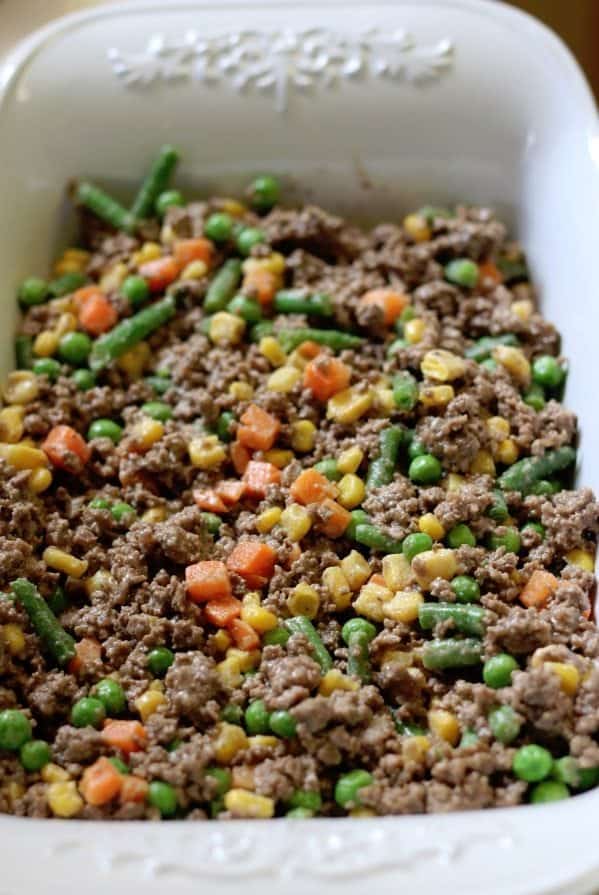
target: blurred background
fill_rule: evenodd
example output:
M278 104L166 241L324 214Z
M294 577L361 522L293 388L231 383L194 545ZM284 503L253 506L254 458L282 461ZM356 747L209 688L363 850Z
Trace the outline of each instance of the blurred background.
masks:
M599 98L599 0L510 0L510 4L532 13L559 33L575 54L586 72L595 92L595 96ZM106 3L108 0L0 0L0 55L21 37L38 26L62 14ZM493 3L499 0L478 0L482 3ZM164 0L166 6L170 0Z

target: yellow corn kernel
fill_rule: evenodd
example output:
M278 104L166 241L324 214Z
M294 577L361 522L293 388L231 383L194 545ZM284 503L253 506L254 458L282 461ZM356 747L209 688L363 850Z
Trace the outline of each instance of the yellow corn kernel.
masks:
M370 576L372 571L368 562L362 554L353 549L348 555L341 560L340 567L351 590L356 590L367 581Z
M376 812L372 809L361 806L353 808L349 811L348 816L354 818L371 818L376 816Z
M215 666L215 670L222 684L229 689L235 689L242 683L242 674L241 669L237 660L233 658L225 658Z
M22 437L24 429L23 423L24 409L22 405L13 405L15 406L6 407L0 410L0 442L14 444L20 441Z
M240 726L231 724L224 722L217 724L217 735L214 743L215 757L219 763L227 764L240 752L244 750L248 747L248 738L245 732Z
M445 534L445 529L443 526L433 513L428 513L421 516L418 521L418 527L421 532L429 535L434 540L439 540L443 538Z
M100 569L92 576L86 579L84 583L86 592L89 596L97 591L107 591L111 585L112 581L112 575L105 569Z
M347 509L351 509L361 504L366 494L366 489L363 479L352 473L346 473L338 483L338 500L341 505Z
M301 371L295 367L287 365L283 365L274 371L267 380L267 388L272 391L284 393L288 393L293 390L302 377Z
M501 441L507 438L510 434L511 427L509 421L503 417L499 416L491 416L486 421L485 425L490 435L497 440Z
M247 210L246 205L238 200L233 198L227 198L222 200L222 210L233 217L238 217L243 216Z
M210 642L218 652L224 653L231 644L232 642L231 638L225 629L220 628L210 639Z
M203 261L198 259L193 261L186 265L179 278L186 280L191 279L201 279L208 273L208 265Z
M425 218L417 213L411 213L406 216L403 221L403 228L415 242L424 242L429 240L432 235L432 231Z
M279 507L270 507L258 515L255 522L257 530L264 534L269 532L279 521L283 510Z
M51 784L63 782L70 780L71 778L70 774L63 768L52 762L50 762L44 766L41 771L41 777L44 782Z
M275 748L280 744L280 740L275 735L261 735L259 734L248 737L248 747L251 748L252 746L262 748Z
M347 609L351 603L352 589L344 572L339 566L330 566L324 570L322 577L322 581L328 592L334 604L336 609L341 611ZM368 573L363 580L370 576L370 568Z
M410 624L418 618L419 607L423 603L424 599L421 593L417 591L399 591L383 606L383 616L405 624Z
M571 564L589 572L593 572L595 567L595 557L592 552L578 548L576 548L565 554L566 560Z
M275 804L273 799L265 796L261 796L243 789L231 789L224 795L224 801L225 807L234 817L243 818L254 818L267 819L274 817Z
M150 447L163 437L165 431L163 423L150 417L145 417L133 425L130 433L135 445L135 450L149 450Z
M457 717L451 712L441 709L430 709L427 715L428 725L432 733L454 746L457 744L460 736L460 727Z
M520 299L511 303L510 308L511 312L521 321L525 323L529 321L532 315L534 308L532 301L529 299Z
M507 370L518 383L525 386L529 384L531 375L530 364L521 349L512 346L498 345L493 349L492 354L493 358Z
M220 311L212 316L210 323L209 336L213 344L222 345L235 345L242 341L246 326L245 320L238 316L225 311Z
M48 460L46 454L41 450L32 446L22 441L16 444L0 444L0 457L16 469L21 470L31 470L48 465Z
M232 647L227 650L226 657L237 662L241 671L244 672L248 671L254 668L259 664L261 656L260 650L247 651Z
M228 391L229 395L239 401L251 399L254 393L254 389L249 383L241 381L234 381L229 386Z
M343 474L349 474L356 473L362 462L364 457L364 452L358 447L354 446L343 451L339 455L337 459L337 469Z
M152 242L145 242L142 246L132 257L133 262L137 267L150 261L156 260L162 256L162 248L158 243Z
M303 371L309 362L309 358L305 357L301 353L298 349L295 349L288 354L286 363L296 368L301 371Z
M392 666L404 668L410 668L414 663L415 654L411 651L389 650L382 655L380 662L381 669L383 669L387 666Z
M55 547L47 547L42 554L42 558L46 565L71 577L79 579L84 575L88 567L88 561L79 559L66 552Z
M109 268L102 276L99 282L99 286L100 290L106 293L116 291L119 289L128 274L128 268L126 264L122 262L118 262Z
M305 582L301 582L294 587L287 599L287 608L292 616L304 615L310 619L315 618L318 612L320 604L320 600L317 590Z
M374 398L373 391L369 389L365 391L359 391L357 387L350 387L339 392L327 401L327 418L343 424L353 423L365 414L371 408Z
M434 349L427 352L424 356L420 364L420 368L423 375L427 378L442 383L452 381L461 377L465 374L466 368L466 361L461 357L448 350L442 349Z
M449 473L446 480L446 486L448 492L454 492L458 491L462 488L465 483L465 478L461 475L454 473Z
M241 266L244 274L252 273L258 270L265 270L274 274L282 274L285 269L286 264L286 260L284 256L278 252L274 252L265 258L255 258L251 257L246 259Z
M34 341L32 351L38 357L50 357L54 355L58 349L59 337L57 333L49 330L44 330L37 335Z
M192 466L202 469L211 469L221 465L226 460L226 451L223 445L215 435L206 435L193 439L188 445L188 452Z
M426 324L423 318L414 318L408 321L404 325L404 337L409 344L416 344L423 339L426 329Z
M378 387L378 385L373 392L374 405L380 410L389 414L396 410L396 406L393 395L393 389L386 387Z
M381 622L385 615L384 604L392 599L392 592L387 588L375 583L367 583L361 587L359 594L353 605L354 610L359 614L373 621Z
M382 573L388 588L393 592L402 590L414 582L414 575L409 561L405 555L401 554L389 554L384 557L382 561Z
M302 506L293 502L282 511L279 523L291 541L298 541L306 535L312 526L312 519L309 512Z
M74 247L70 247L66 249L55 263L53 270L54 275L58 277L66 273L83 271L89 262L91 255L88 251Z
M259 350L261 354L268 359L272 366L277 367L283 366L286 362L287 356L276 338L272 336L264 336L259 343Z
M313 422L309 420L298 420L291 424L291 445L294 450L300 452L309 452L314 446L316 435L316 428Z
M499 443L496 449L495 458L500 462L506 465L510 465L516 462L519 455L518 446L512 438L506 438Z
M457 564L453 550L445 548L436 550L424 551L413 558L411 565L415 575L418 584L427 589L435 578L440 578L449 580L455 576L457 569Z
M293 452L289 450L274 448L264 453L264 459L278 468L283 469L296 458Z
M18 656L23 653L26 643L24 634L22 628L18 625L14 623L7 623L1 627L1 637L10 654Z
M332 692L338 690L353 691L359 689L360 685L358 681L341 673L338 669L335 668L328 671L323 677L320 683L318 691L320 695L326 696L330 696Z
M543 663L543 667L553 672L559 677L562 690L568 695L573 696L576 692L580 683L580 674L577 668L573 664L558 662L548 661Z
M422 762L431 746L430 739L424 735L414 735L406 738L402 744L402 753L405 760L408 761Z
M66 334L75 330L77 326L77 318L72 312L68 311L61 314L56 324L54 331L59 338L59 339Z
M150 359L151 353L150 348L147 342L142 341L131 349L120 356L117 361L117 366L128 375L131 379L138 379L142 374Z
M38 396L39 388L36 376L31 371L17 370L9 374L3 389L3 396L6 403L11 405L18 404L27 404L35 400Z
M470 467L470 472L473 474L481 474L495 476L495 464L492 456L487 450L479 450L475 456Z
M135 700L135 706L143 722L145 722L151 715L155 713L160 706L167 702L166 696L158 690L150 690L148 689Z
M42 493L49 488L53 480L52 472L46 467L39 467L31 471L28 480L28 487L34 494L38 494Z
M166 508L158 505L157 507L153 507L144 512L140 520L148 524L156 524L162 522L166 519L168 514Z
M46 795L47 803L54 816L64 818L69 818L78 814L82 809L84 805L84 801L78 791L74 781L61 782L51 783L47 788Z
M241 765L235 766L231 769L231 779L232 787L237 789L240 788L245 790L252 791L255 785L254 776L254 770L251 766L245 765Z
M419 401L425 407L445 407L455 396L454 386L448 385L428 386L424 385L419 388Z
M245 595L242 602L241 618L259 633L263 633L277 627L278 623L278 618L274 613L260 605L260 594L252 592Z

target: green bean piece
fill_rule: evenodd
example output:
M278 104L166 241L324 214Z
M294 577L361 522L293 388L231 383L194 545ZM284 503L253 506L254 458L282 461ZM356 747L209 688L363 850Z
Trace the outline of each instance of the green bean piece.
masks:
M277 333L277 337L284 351L290 352L306 341L313 341L331 348L335 352L359 347L364 342L361 337L337 330L325 330L309 328L299 328L295 329L282 329Z
M30 369L32 362L32 349L33 341L31 337L26 335L18 335L15 339L14 347L15 355L15 363L17 369Z
M517 281L528 280L529 276L528 268L524 259L518 260L511 260L507 258L499 258L496 263L499 270L503 276L503 280L506 285L513 283Z
M367 488L374 488L389 484L393 481L393 477L401 445L405 442L406 430L398 426L392 426L383 430L379 437L379 455L370 465L367 477Z
M552 495L557 493L561 490L561 484L555 479L548 480L546 479L541 479L533 484L529 492L531 495Z
M155 202L154 207L154 211L159 218L163 218L170 207L183 207L185 204L185 200L181 192L177 190L167 190L160 193Z
M422 603L419 608L419 621L422 628L426 630L432 629L438 624L450 620L456 629L462 633L477 637L482 637L485 629L484 620L485 609L477 604L460 604L441 602L437 603Z
M409 412L417 405L419 392L417 380L408 372L401 372L394 377L393 382L393 397L395 405L401 410L405 412Z
M371 678L371 673L369 657L369 645L377 633L375 626L363 618L353 618L344 624L341 633L344 641L348 647L348 674L359 678L364 683L368 683Z
M544 408L545 404L545 392L542 386L535 383L532 383L522 397L524 402L533 409L538 412Z
M84 285L87 281L87 277L82 272L70 272L56 278L49 283L48 290L52 297L61 297L71 293Z
M226 261L218 271L212 280L208 288L204 302L204 310L209 314L224 310L226 306L235 293L241 279L241 260L234 258Z
M424 667L430 670L438 671L480 664L482 657L482 644L480 640L471 638L459 639L448 638L450 639L428 641L423 648L422 658Z
M167 296L161 300L145 308L128 318L123 319L111 330L95 341L89 357L89 366L94 371L100 370L129 350L167 322L175 315L176 309L175 299L171 296Z
M281 290L276 293L274 300L274 310L280 313L303 314L325 317L329 317L333 316L334 311L331 297L323 293L307 294L301 289L289 289L287 290Z
M503 472L498 481L500 486L504 490L512 490L521 492L525 494L530 492L535 483L571 466L576 461L576 450L570 446L565 446L546 452L540 457L528 457L518 461Z
M35 586L25 578L19 578L12 583L12 590L14 597L24 608L35 631L45 648L61 667L67 664L75 655L75 641L60 625L52 611Z
M179 159L179 153L171 146L165 145L160 150L141 186L130 209L130 214L136 219L150 217L154 208L154 204L160 193L164 191L168 185L170 178Z
M355 540L373 550L381 551L386 554L402 552L402 542L395 540L379 529L374 525L367 523L357 524L355 531ZM345 533L347 534L349 530L349 525Z
M284 628L278 627L264 633L262 640L263 645L285 645L291 634Z
M136 222L135 215L126 209L103 190L92 183L83 181L78 183L75 193L77 201L105 222L116 229L131 233L135 232Z
M252 326L249 335L250 342L257 343L264 337L272 335L274 331L274 324L269 320L262 320Z
M493 490L493 502L485 514L495 521L500 523L505 521L509 515L508 507L502 492L498 490Z
M320 666L323 673L329 671L333 666L332 658L323 643L318 633L310 620L305 616L296 616L285 620L284 624L291 634L301 633L309 642L315 659Z
M370 517L366 512L360 509L351 510L351 520L344 533L344 536L354 540L356 539L356 531L358 525L370 523Z
M498 346L510 346L517 347L520 343L516 335L512 333L508 333L496 336L486 336L479 339L471 346L465 350L465 356L480 363L482 361L490 357L494 348Z

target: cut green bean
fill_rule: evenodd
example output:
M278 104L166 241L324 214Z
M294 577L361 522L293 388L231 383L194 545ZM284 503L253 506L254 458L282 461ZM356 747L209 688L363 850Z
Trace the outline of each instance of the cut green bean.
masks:
M422 658L424 667L430 670L441 671L450 669L476 665L480 664L482 657L482 641L473 638L457 639L429 640L423 647Z
M241 260L234 258L226 261L218 271L212 280L208 288L204 302L204 310L209 314L224 310L228 303L234 295L241 279Z
M516 462L506 470L499 478L499 485L504 490L518 491L525 494L531 491L535 484L572 465L576 459L576 450L570 446L564 446L554 450L545 452L542 456L525 458Z
M488 516L497 522L503 522L510 516L505 498L501 491L497 490L493 490L493 502L487 510L486 515Z
M84 285L87 281L87 277L82 273L77 271L73 271L62 275L51 281L48 286L48 291L52 297L61 297L71 293Z
M405 442L406 432L402 427L392 426L383 430L379 437L379 455L370 465L367 477L367 488L374 488L389 484L392 482L395 469L401 445Z
M401 372L394 377L393 382L393 397L395 405L401 410L405 412L410 412L417 404L419 395L418 384L415 378L408 372Z
M19 578L12 583L12 591L15 598L24 608L36 633L47 651L61 667L67 664L75 655L75 641L61 626L45 600L44 600L35 586L25 578Z
M351 520L344 533L344 536L351 539L356 539L356 531L358 525L371 523L370 516L364 511L360 509L351 510Z
M361 337L337 330L325 330L309 328L300 328L296 329L282 329L277 334L277 338L285 351L290 352L306 341L312 341L329 347L336 352L359 347L364 342Z
M494 348L498 346L511 346L515 347L520 344L519 340L515 334L510 333L494 336L486 336L481 338L465 350L465 356L480 363L482 361L490 357Z
M342 637L348 648L348 662L347 669L349 675L357 677L364 683L368 683L371 678L371 673L369 655L369 645L377 633L375 626L363 618L353 618L344 624L342 631Z
M171 146L165 145L160 150L141 186L130 209L130 214L136 219L150 217L153 211L155 202L158 197L166 188L179 158L179 153Z
M92 370L98 371L142 341L174 316L176 311L176 304L173 296L166 296L165 298L147 307L130 317L122 320L114 328L94 342L89 358L89 365Z
M29 369L32 364L32 349L33 341L31 337L26 335L18 335L15 339L14 347L16 368L19 369Z
M304 314L325 317L330 317L334 314L332 300L330 296L322 293L306 294L302 289L291 289L289 290L281 290L276 293L274 300L274 309L280 313L289 313Z
M499 258L496 263L499 270L503 276L503 280L506 285L519 281L529 279L529 272L526 263L524 259L516 260L512 260L505 258Z
M78 183L76 191L76 198L80 204L92 212L99 218L116 229L131 233L135 232L136 220L134 215L115 200L102 189L91 183L83 181Z
M381 551L386 554L402 552L402 543L393 539L374 525L366 523L356 525L354 539L373 550ZM345 533L347 534L349 527Z
M285 625L291 634L302 634L308 641L311 647L315 659L320 666L324 674L331 669L333 665L332 659L311 621L305 616L296 616L285 620Z
M485 610L477 604L460 604L441 602L437 603L422 603L419 608L419 622L422 628L426 630L432 629L439 623L451 621L457 630L465 634L478 637L483 636L485 628L484 621Z

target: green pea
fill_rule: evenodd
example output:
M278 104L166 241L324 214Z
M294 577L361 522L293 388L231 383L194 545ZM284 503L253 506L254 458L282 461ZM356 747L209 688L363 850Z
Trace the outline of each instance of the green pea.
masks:
M488 716L488 720L491 731L494 737L500 742L507 745L516 739L520 731L521 725L514 710L509 705L503 705L491 710Z
M20 304L23 308L27 308L44 303L48 295L48 285L46 281L41 278L35 277L28 277L21 285L18 292L18 299Z
M147 282L141 275L129 275L122 283L120 289L121 294L125 297L133 308L139 308L150 296L150 290Z
M291 635L285 628L275 628L265 632L262 638L263 645L285 645Z
M82 366L86 362L92 347L92 342L89 336L83 332L71 331L62 336L59 343L58 350L59 357L64 361L74 366Z
M218 797L222 796L231 788L231 773L226 769L218 767L207 767L204 773L215 780L216 784L215 796Z
M125 709L126 703L126 699L124 691L122 687L116 680L109 678L104 678L98 682L95 688L95 695L103 705L107 713L111 715L119 714Z
M109 438L114 444L118 444L121 439L123 432L123 428L118 424L112 420L108 419L97 419L89 425L87 436L88 440L92 440L96 438Z
M504 547L507 552L518 553L521 547L521 540L519 532L514 527L506 527L505 534L499 534L494 532L489 535L489 547L494 550Z
M231 426L235 421L235 415L230 411L223 411L219 416L217 421L216 430L219 439L224 442L227 443L231 441L233 437L231 430Z
M334 799L341 808L350 805L360 806L359 791L364 788L372 784L373 780L372 775L364 769L355 769L339 777L336 783L334 791Z
M358 526L361 526L370 522L370 518L366 512L360 509L351 510L351 520L344 533L345 537L355 540L357 532Z
M165 394L172 386L172 382L170 378L157 375L153 376L145 377L145 382L159 395Z
M315 791L296 789L292 794L288 803L290 809L295 809L302 808L316 814L322 807L322 799L320 793Z
M250 255L253 247L257 245L265 242L265 235L262 230L252 227L244 227L239 233L236 240L237 247L240 253L246 256Z
M584 790L596 786L599 781L599 768L581 768L578 761L573 756L565 756L554 761L551 775L554 779L575 789Z
M98 497L94 498L89 502L88 507L92 509L99 509L101 510L110 509L110 502L104 498Z
M276 735L283 738L291 738L295 736L297 727L296 722L292 715L288 711L282 710L278 710L271 713L269 720L270 730Z
M59 616L64 611L68 604L64 590L61 586L57 586L51 595L47 599L47 603L50 609L55 616Z
M58 377L60 373L61 367L59 362L52 358L47 357L38 359L33 363L33 372L37 375L46 375L50 381L55 381Z
M74 371L71 377L79 390L84 391L90 390L92 388L96 385L96 380L95 375L92 371L82 368Z
M410 561L418 554L432 549L433 541L431 537L425 533L414 533L407 536L404 540L402 546L402 551L409 561Z
M179 206L181 207L185 205L185 201L181 192L177 190L168 190L161 193L156 200L155 205L155 210L157 215L162 218L170 207Z
M23 744L20 749L20 761L25 770L29 772L35 772L40 770L51 761L51 750L49 744L43 740L32 740Z
M451 260L444 268L445 276L448 281L464 287L473 288L477 284L479 276L479 266L473 261L466 258Z
M459 748L464 748L469 747L475 745L479 742L479 737L475 730L470 729L466 729L463 733L460 740L459 744Z
M249 323L255 324L262 319L262 312L259 302L240 294L234 297L227 305L227 311L240 317Z
M230 704L222 708L220 715L222 720L228 723L240 726L242 722L244 713L242 708L239 706L234 704Z
M461 603L468 603L477 602L480 598L480 588L477 582L473 577L465 575L460 575L452 579L451 583L451 587L456 597L456 600Z
M545 527L540 523L536 521L527 522L522 528L522 531L531 530L537 532L542 540L545 538Z
M148 789L148 800L149 804L158 809L162 817L171 817L175 815L178 807L178 801L175 789L169 784L165 782L156 780L151 782Z
M215 242L225 242L231 238L233 231L233 220L229 214L222 212L217 212L209 216L204 225L204 235L208 238Z
M27 742L31 739L32 733L31 723L22 711L15 709L5 709L0 714L0 749L14 751L18 750Z
M314 465L314 468L331 481L335 482L340 480L342 476L338 469L336 460L332 458L325 458Z
M308 819L314 816L314 812L307 808L299 806L298 807L290 809L285 813L285 817L293 819Z
M556 388L562 384L565 378L566 374L564 370L560 365L556 358L550 355L544 355L535 359L532 364L532 378L534 383L543 387Z
M108 759L119 772L120 773L126 775L130 773L130 769L128 765L124 761L118 757L115 756Z
M562 783L555 781L544 781L534 786L531 791L530 796L531 803L536 804L542 804L562 800L570 797L570 793L567 786Z
M442 477L442 468L438 459L430 454L423 454L416 457L411 461L408 472L409 477L411 481L420 484L434 484Z
M247 731L250 735L263 734L269 733L269 714L262 699L258 699L250 703L245 712L244 718Z
M214 536L219 534L221 523L220 517L215 514L208 512L202 512L201 515L202 520L208 532Z
M463 523L460 523L450 530L447 535L447 543L449 547L456 549L463 545L474 547L476 544L476 539L469 526Z
M483 679L487 686L497 689L511 685L511 675L518 667L518 663L510 654L502 653L489 658L484 664L483 669Z
M531 744L520 747L514 757L512 767L514 772L517 777L528 782L539 782L546 778L551 772L553 764L553 760L551 754L547 749L535 744Z
M492 373L496 371L498 367L497 361L494 358L491 357L484 359L480 362L480 366Z
M165 422L172 418L172 407L166 403L157 401L144 403L141 408L142 412L153 419L158 421Z
M111 508L111 513L113 517L116 521L120 521L126 516L130 514L135 515L135 509L129 504L125 502L119 501L114 504Z
M71 710L70 720L73 726L80 728L88 726L99 728L106 717L106 710L104 704L100 699L93 697L83 697L74 704Z
M420 439L415 436L411 438L408 447L407 451L409 459L414 459L420 456L427 455L427 449Z
M152 674L156 677L160 677L164 675L173 663L175 657L173 651L166 647L156 647L149 652L147 658L147 664Z
M496 489L493 493L493 502L488 509L486 514L496 522L503 522L508 518L509 514L508 508L503 493Z
M280 194L280 185L277 179L269 175L265 175L255 179L248 189L248 193L252 207L260 211L264 211L268 210L278 202Z
M545 394L543 388L534 382L523 395L523 401L528 405L538 412L544 408L545 404Z

